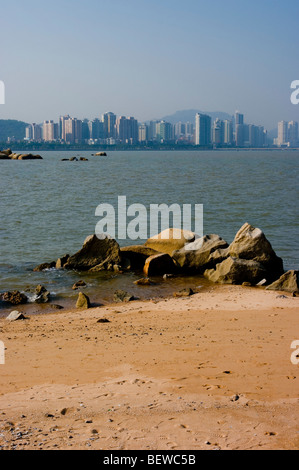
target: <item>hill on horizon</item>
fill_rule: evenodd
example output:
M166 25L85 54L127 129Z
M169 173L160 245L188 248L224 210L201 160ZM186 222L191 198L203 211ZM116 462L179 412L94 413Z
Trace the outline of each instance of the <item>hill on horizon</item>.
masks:
M194 109L189 109L191 110L182 110L178 111L171 115L164 116L162 119L165 121L172 123L170 124L175 124L179 122L189 122L194 123L195 121L195 117L196 113L206 114L210 116L212 118L212 122L218 118L222 120L231 120L233 116L225 112L219 111L211 112L198 110Z
M25 137L25 130L28 125L27 123L21 121L15 120L4 120L0 119L0 142L6 142L8 138L14 138L17 140L23 140Z

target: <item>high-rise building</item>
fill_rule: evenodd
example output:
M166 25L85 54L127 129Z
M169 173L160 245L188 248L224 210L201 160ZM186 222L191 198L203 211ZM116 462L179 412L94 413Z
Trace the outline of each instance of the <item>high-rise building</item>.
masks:
M288 140L289 146L294 146L298 145L298 136L299 138L298 131L298 122L292 121L291 120L288 124Z
M89 121L88 125L89 129L90 139L96 140L105 138L104 137L104 123L98 119L97 118L93 119L95 120Z
M288 139L288 122L284 121L280 121L278 124L278 137L277 142L278 146L287 145Z
M138 123L136 119L132 117L119 116L121 117L117 118L116 125L116 135L119 140L123 143L134 143L138 141Z
M159 122L158 122L156 126L156 130L157 134L156 136L157 140L161 141L166 142L172 141L174 138L173 132L173 128L172 124L163 120Z
M70 119L70 116L68 115L64 115L66 116L60 116L59 121L59 138L64 141L66 140L65 137L65 121Z
M82 141L82 121L77 119L78 118L70 118L64 121L65 128L65 142L71 144L77 143L81 143Z
M207 115L197 113L195 119L195 145L200 146L209 146L211 143L211 117Z
M233 126L232 121L228 120L225 120L224 123L224 144L229 146L233 144Z
M110 112L103 114L102 118L104 130L104 138L115 138L116 132L116 116L114 113Z
M223 121L217 118L214 122L213 124L212 135L213 144L216 146L222 146L224 143L224 134L225 130L224 123Z
M145 124L140 124L138 127L138 141L141 142L147 142L148 140L148 126Z
M54 121L50 120L52 121L44 121L43 126L43 139L45 142L49 142L54 141L58 139L58 124L54 123Z

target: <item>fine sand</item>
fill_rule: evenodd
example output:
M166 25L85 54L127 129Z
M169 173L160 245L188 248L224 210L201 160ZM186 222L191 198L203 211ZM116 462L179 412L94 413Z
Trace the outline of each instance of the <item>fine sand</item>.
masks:
M299 338L299 297L261 289L235 286L216 286L190 297L109 305L85 311L74 310L30 317L27 321L10 322L0 319L0 340L5 343L6 363L0 366L0 449L92 449L115 450L119 449L168 450L223 449L299 449L299 403L298 398L299 366L291 363L291 343ZM109 323L97 323L101 319L108 319Z

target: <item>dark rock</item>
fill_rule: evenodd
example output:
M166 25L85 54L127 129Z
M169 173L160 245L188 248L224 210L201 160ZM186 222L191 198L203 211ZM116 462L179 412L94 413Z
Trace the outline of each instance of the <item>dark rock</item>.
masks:
M147 247L143 245L134 245L121 248L122 265L126 270L129 263L130 269L137 270L143 270L146 259L154 255L159 254L159 252L151 248Z
M267 287L265 288L268 290L287 291L285 292L298 293L299 291L299 271L297 270L290 270L282 275L280 278Z
M80 161L88 161L88 159L83 157L80 157Z
M105 152L99 152L94 155L96 156L107 156L107 153Z
M110 321L108 319L104 318L102 319L100 319L96 322L99 323L103 324L106 323L110 323Z
M56 310L60 310L64 309L64 307L60 305L55 304L51 304L50 307Z
M35 300L36 303L48 303L49 301L50 296L50 292L43 286L42 285L38 285L35 290L36 296L37 296Z
M73 286L72 289L74 290L78 290L79 288L83 288L87 286L87 284L82 280L77 281Z
M148 277L159 275L163 276L165 272L171 273L175 273L177 271L177 267L174 262L170 255L164 253L156 255L150 256L146 261L144 267L144 274Z
M89 309L90 307L91 306L89 297L84 294L81 292L80 291L76 305L76 308L81 309Z
M134 284L140 286L150 286L154 284L149 278L142 278L136 281L134 281Z
M28 302L28 299L25 294L21 293L18 291L15 291L11 292L5 292L5 293L1 295L2 301L8 303L12 305L16 305L25 304Z
M39 272L43 271L47 269L51 269L56 267L56 263L54 260L53 262L47 263L45 263L41 264L34 268L33 272Z
M55 264L56 269L60 269L64 267L64 266L67 262L70 256L71 255L67 254L63 256L57 260L56 265Z
M115 240L110 237L103 235L103 238L100 238L95 235L90 235L85 241L81 250L74 255L70 257L64 267L66 269L73 269L85 271L89 270L92 271L99 271L107 269L110 264L113 269L113 265L118 265L121 261L119 245Z
M117 302L127 302L134 301L135 299L135 297L127 292L122 290L117 290L114 294L114 301Z
M163 277L164 280L171 279L176 277L175 274L164 274Z
M174 297L188 297L194 295L194 291L190 288L185 288L187 289L184 289L180 291L173 294Z

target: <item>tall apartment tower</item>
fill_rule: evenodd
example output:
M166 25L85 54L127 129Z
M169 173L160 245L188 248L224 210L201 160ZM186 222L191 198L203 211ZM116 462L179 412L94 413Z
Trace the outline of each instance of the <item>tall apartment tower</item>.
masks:
M197 113L195 117L195 145L200 146L209 146L211 143L211 117L207 115Z
M213 144L217 145L215 146L220 146L224 144L224 122L218 118L214 121L213 125L213 129L212 133L213 137Z
M277 142L278 146L286 145L288 141L288 122L284 121L280 121L278 124L278 137Z
M58 139L58 125L54 123L54 121L50 120L52 121L44 121L43 128L43 140L47 142L50 142Z
M228 120L225 120L224 123L224 144L227 145L232 145L233 141L233 126L232 121Z
M104 138L115 138L116 127L116 116L114 113L110 112L103 114L102 118L104 129Z

